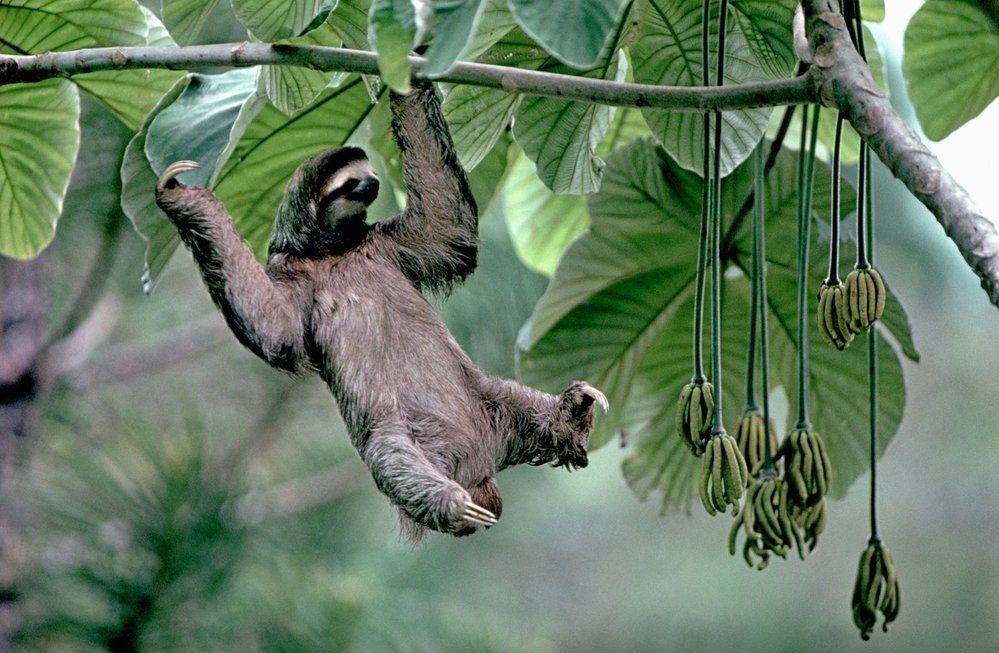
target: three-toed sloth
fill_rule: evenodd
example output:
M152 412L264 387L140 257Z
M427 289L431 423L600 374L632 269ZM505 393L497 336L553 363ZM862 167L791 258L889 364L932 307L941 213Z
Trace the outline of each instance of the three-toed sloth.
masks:
M408 199L404 212L369 226L365 211L377 195L379 184L363 150L353 147L334 148L305 161L292 176L278 212L265 270L236 231L225 208L209 189L185 186L175 176L198 165L184 160L170 165L158 180L155 197L190 249L212 297L240 342L274 367L293 372L315 370L326 381L336 399L356 449L369 468L377 487L397 506L405 532L415 540L428 528L460 536L496 523L503 507L494 475L501 469L523 463L584 468L595 401L606 410L606 398L592 386L576 381L557 397L483 373L463 351L420 291L444 292L474 270L478 245L477 210L431 84L418 82L410 95L392 94L393 131L401 151Z

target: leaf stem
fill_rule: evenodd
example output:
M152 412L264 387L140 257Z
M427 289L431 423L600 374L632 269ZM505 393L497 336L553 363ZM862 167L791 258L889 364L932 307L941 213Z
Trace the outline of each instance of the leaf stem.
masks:
M693 362L694 370L692 381L703 383L706 379L703 366L703 312L705 277L705 268L707 255L708 225L711 198L710 159L711 150L710 113L704 113L702 119L703 132L702 137L703 166L702 171L702 199L695 284L695 290ZM709 82L709 60L710 0L702 0L702 82L706 87Z
M831 208L830 219L831 223L830 242L830 252L829 269L825 285L839 285L841 282L839 278L839 235L841 211L840 204L841 146L843 123L843 118L840 113L837 117L832 165L831 194Z
M765 200L765 138L756 147L754 162L755 166L754 185L755 199L753 213L753 278L754 312L758 312L760 332L761 386L765 437L763 469L767 473L774 471L773 454L770 438L769 375L768 364L768 341L765 236L766 207Z
M799 430L811 430L808 406L809 394L808 344L807 315L807 291L812 195L816 144L820 111L818 107L812 108L811 124L809 125L809 107L805 107L802 113L802 121L798 173L798 264L797 297L798 325L798 421L795 428ZM806 150L806 139L809 145Z
M876 329L868 329L869 398L869 410L870 436L869 449L871 476L870 485L870 542L880 541L877 520L877 415L879 407L878 386L878 353ZM872 182L869 168L870 160L870 150L866 144L862 144L860 162L858 172L858 204L857 213L858 235L858 260L857 267L870 267L873 257L874 238L873 227ZM846 0L852 16L848 16L848 25L851 17L856 28L851 32L862 58L866 61L866 55L864 45L862 16L859 0Z
M722 187L720 171L722 123L722 111L716 111L714 123L713 184L711 238L712 252L712 370L714 381L714 395L715 403L712 430L713 435L725 433L722 414L723 408L722 368L721 359L721 271L722 263L720 255L721 224L721 193ZM721 87L724 83L725 44L728 0L721 0L718 26L717 71L716 82Z

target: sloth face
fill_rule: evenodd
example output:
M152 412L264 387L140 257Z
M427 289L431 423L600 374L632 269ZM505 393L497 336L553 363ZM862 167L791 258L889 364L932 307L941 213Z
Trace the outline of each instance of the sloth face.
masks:
M342 220L357 216L362 220L368 206L376 199L379 189L379 181L366 157L352 161L335 170L320 187L316 201L316 218L335 228Z
M354 245L367 229L365 224L366 210L378 195L379 182L363 150L354 146L329 149L305 161L292 176L278 211L269 253L283 253L304 256L323 256Z

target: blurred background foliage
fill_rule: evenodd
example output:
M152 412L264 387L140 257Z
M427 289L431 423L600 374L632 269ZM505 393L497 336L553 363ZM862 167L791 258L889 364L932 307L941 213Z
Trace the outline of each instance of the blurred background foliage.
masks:
M922 362L903 361L909 400L899 433L881 464L881 522L902 576L906 603L891 633L862 644L849 618L849 596L857 554L867 536L865 474L844 500L832 502L828 534L807 561L778 562L758 573L724 551L728 520L678 514L659 517L656 503L638 503L620 475L621 451L610 445L593 454L589 468L573 475L541 469L512 469L500 477L507 510L500 526L463 540L435 536L415 549L399 540L394 516L349 444L327 389L316 378L292 379L257 362L228 335L185 253L166 268L154 294L142 295L143 244L117 210L117 160L129 136L102 106L83 100L84 140L57 239L45 255L54 325L96 275L109 274L108 292L98 299L89 330L97 344L75 343L85 353L45 397L38 436L17 472L14 493L28 531L20 544L14 643L19 651L594 650L999 650L999 477L994 473L999 432L994 356L999 317L928 213L879 166L876 171L881 266L908 311ZM474 277L441 306L450 328L475 361L491 373L512 376L515 338L548 281L519 262L508 234L504 200L498 197L482 220L482 260ZM201 41L242 38L224 12L215 12ZM888 53L893 98L908 115L896 59ZM107 254L91 268L94 251Z

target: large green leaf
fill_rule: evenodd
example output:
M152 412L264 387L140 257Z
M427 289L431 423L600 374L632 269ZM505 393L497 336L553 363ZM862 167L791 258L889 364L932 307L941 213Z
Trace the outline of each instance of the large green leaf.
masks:
M238 18L252 35L263 41L272 41L299 36L318 14L322 6L322 0L232 0L232 6Z
M514 137L527 156L536 163L538 176L554 193L575 194L587 194L595 192L599 188L604 166L603 162L595 153L597 145L604 136L613 117L614 108L604 105L534 96L524 98L516 112L513 129ZM622 80L625 74L625 59L615 52L599 67L586 73L585 77ZM565 73L570 72L562 66L546 66L548 71Z
M70 0L0 0L0 52L27 54L105 46L173 45L168 35L154 15L131 0L94 0L85 2ZM106 71L75 76L72 80L109 108L129 127L137 129L145 114L181 74L164 70L146 71Z
M422 70L425 75L433 76L447 72L469 46L485 4L484 0L434 0L433 7L436 21L433 31L434 38L425 54L427 62Z
M927 0L911 19L905 33L903 67L911 99L925 134L933 140L940 140L982 112L999 94L999 9L988 14L980 4L972 0Z
M590 443L596 448L617 432L641 440L626 466L626 476L641 495L655 488L666 491L665 507L681 505L689 494L690 463L675 456L690 454L677 444L673 426L675 399L691 373L691 332L694 274L700 199L700 178L678 167L663 151L646 140L619 149L611 156L602 188L589 202L591 227L571 245L519 341L521 375L526 381L554 390L573 378L585 378L606 392L615 409L600 421ZM856 453L866 440L865 421L866 389L857 382L865 370L862 341L843 353L832 351L813 334L811 370L813 419L831 447L838 474L834 493L839 496L866 465ZM795 331L794 326L795 162L790 155L781 155L767 182L768 244L770 275L771 344L773 356L771 387L794 388ZM748 268L748 224L744 221L724 243L730 274L724 275L722 344L726 418L730 423L742 408L749 284L745 275L734 271ZM895 350L883 347L881 421L886 442L897 429L905 394ZM751 185L749 166L741 166L723 183L723 212L730 223ZM829 170L820 162L816 176L815 212L828 216ZM811 278L816 285L824 274L819 221L815 222ZM903 347L911 343L905 318L882 324ZM851 190L844 187L844 203L855 201Z
M474 60L491 48L516 26L516 22L509 10L506 0L485 0L483 9L468 47L464 53L464 57L470 60Z
M320 98L306 109L290 117L270 106L265 106L247 127L214 184L215 192L229 210L242 234L261 257L265 252L277 208L290 176L302 161L324 149L342 145L352 136L372 108L367 92L360 79L355 77L337 88L326 91Z
M643 138L651 135L647 124L641 114L641 110L634 108L618 108L613 121L604 138L600 143L597 149L598 156L605 157L618 148L637 138Z
M639 83L683 86L702 85L701 38L701 0L639 0L637 17L638 23L636 40L631 49L634 80ZM654 135L683 168L701 173L703 159L702 146L703 120L700 114L658 111L649 109L643 113ZM764 133L772 108L756 108L745 110L724 112L721 145L721 173L724 177L747 158ZM750 49L736 20L729 20L726 39L725 84L739 84L761 81L770 78ZM712 20L711 52L718 46L714 35L717 21ZM711 80L715 78L712 62Z
M181 45L188 45L198 35L209 16L218 4L219 0L162 0L161 4L163 21L176 41Z
M134 131L138 130L150 110L160 98L184 73L179 71L148 69L147 70L105 71L76 75L72 78L73 82L93 96L110 110L127 126ZM151 46L166 47L177 46L164 27L152 12L142 6L143 17L146 23L145 44Z
M0 254L21 259L32 258L52 240L79 147L80 135L78 120L80 111L78 92L69 82L54 79L37 83L0 86L0 173Z
M385 83L396 92L404 93L409 92L411 69L407 56L415 44L417 27L414 7L409 0L373 0L370 10L368 26L368 40L377 52L379 70Z
M131 0L0 0L0 51L19 54L35 54L54 51L113 45L133 46L146 44L147 24L139 5Z
M262 67L259 82L260 88L276 108L288 115L295 113L316 99L333 79L337 73L301 67L273 65ZM342 17L331 12L319 26L298 37L282 40L280 44L337 47L343 43L339 30L333 24L340 22Z
M490 151L510 123L523 97L500 89L490 89L466 85L454 85L448 91L442 107L462 165L469 170L474 169L482 158ZM541 67L548 58L521 30L514 30L504 34L497 42L479 57L482 62L533 70Z
M556 195L542 184L535 173L534 166L525 156L518 156L511 168L508 176L504 183L504 204L507 223L516 253L527 267L549 277L553 275L561 255L573 240L587 228L588 220L585 199L577 195Z
M161 109L148 126L145 148L146 156L157 175L174 161L184 159L196 161L201 165L201 169L186 173L184 179L196 185L207 186L225 161L233 144L239 140L248 122L264 104L256 93L258 68L232 70L220 75L191 74L186 88L170 105Z
M510 9L520 26L549 52L565 64L576 68L585 69L596 65L609 46L627 4L627 0L563 0L559 2L540 2L533 0L509 0Z
M247 123L264 104L263 98L255 94L256 69L239 69L220 75L192 74L177 82L155 107L127 148L122 166L122 208L147 244L143 283L147 291L151 290L178 242L175 228L155 204L154 191L157 176L168 164L181 159L197 160L202 168L185 174L184 180L191 184L207 186L225 162Z
M149 126L158 113L173 102L187 87L190 78L184 77L178 81L160 100L149 113L141 127L126 147L121 168L121 204L123 212L132 222L135 229L146 243L145 262L142 280L144 292L151 292L164 266L179 244L179 239L175 228L159 209L155 202L154 191L158 173L153 170L145 154L146 139Z
M339 0L328 22L338 33L343 42L343 47L364 50L368 49L368 33L367 29L368 19L371 4L371 0Z
M732 0L731 5L733 11L731 15L737 22L749 46L757 60L768 73L775 77L787 77L793 72L797 63L797 57L793 50L792 43L791 25L795 8L798 4L797 0Z

